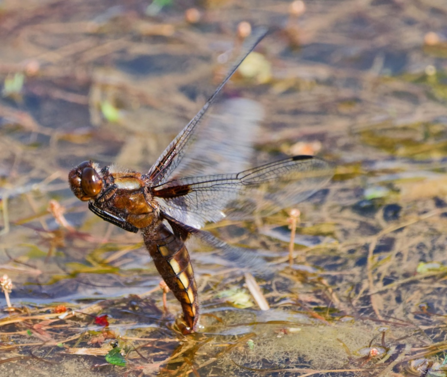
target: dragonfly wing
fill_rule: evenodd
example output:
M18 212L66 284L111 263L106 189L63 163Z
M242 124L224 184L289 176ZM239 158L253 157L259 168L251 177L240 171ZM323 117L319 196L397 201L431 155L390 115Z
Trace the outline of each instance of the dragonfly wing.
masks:
M186 152L187 146L194 141L193 137L203 117L207 112L210 107L216 100L223 87L228 81L243 61L247 56L263 38L266 34L267 30L263 28L258 28L253 34L245 43L241 54L234 64L225 78L202 108L168 146L148 172L148 178L152 185L158 185L167 181L182 160Z
M252 219L255 215L266 216L275 213L281 209L293 206L309 197L329 181L333 174L333 169L328 163L321 159L310 156L297 156L271 163L235 174L187 178L174 180L153 188L153 193L162 211L177 220L195 228L200 228L207 222L216 222L225 218L237 220Z
M231 98L216 104L212 111L206 118L204 126L199 128L194 137L195 141L192 148L188 148L187 152L172 176L171 180L182 177L202 176L222 174L246 170L251 167L255 154L254 146L260 135L260 126L264 113L263 108L260 103L247 98Z

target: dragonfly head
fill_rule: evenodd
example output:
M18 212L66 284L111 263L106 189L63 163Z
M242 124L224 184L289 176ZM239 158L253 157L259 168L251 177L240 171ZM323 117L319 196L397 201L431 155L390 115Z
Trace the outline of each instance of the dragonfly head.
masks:
M82 201L87 201L96 197L102 192L103 182L94 165L91 161L84 161L76 167L71 170L68 176L70 187L76 197Z

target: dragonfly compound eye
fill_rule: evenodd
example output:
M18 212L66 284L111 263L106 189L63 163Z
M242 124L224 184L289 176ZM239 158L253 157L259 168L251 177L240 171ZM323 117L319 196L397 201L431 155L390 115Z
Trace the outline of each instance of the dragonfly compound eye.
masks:
M87 201L97 196L101 192L102 186L102 180L93 167L91 161L85 161L70 171L69 176L69 181L71 189L75 195L79 199L83 201Z
M101 192L102 186L102 180L96 172L94 168L90 167L87 167L82 170L81 185L82 189L87 197L93 198L97 196Z

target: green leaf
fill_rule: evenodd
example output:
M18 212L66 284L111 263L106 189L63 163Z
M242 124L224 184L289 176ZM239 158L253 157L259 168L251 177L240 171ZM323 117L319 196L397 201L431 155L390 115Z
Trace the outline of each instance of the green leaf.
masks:
M124 367L126 365L126 361L121 353L121 348L117 347L109 351L109 352L105 357L106 361L111 364L113 365L122 366Z
M108 101L105 101L101 103L101 110L103 115L106 120L112 123L115 123L119 121L120 117L120 113L118 109Z
M28 335L31 336L33 334L31 330L28 329L27 332Z

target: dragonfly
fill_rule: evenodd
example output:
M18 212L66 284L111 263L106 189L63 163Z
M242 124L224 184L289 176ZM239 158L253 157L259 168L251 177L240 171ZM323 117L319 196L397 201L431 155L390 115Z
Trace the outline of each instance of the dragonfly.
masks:
M88 208L100 218L129 232L140 233L158 271L181 305L183 314L181 330L185 335L196 331L200 314L199 301L194 271L185 242L191 236L195 236L220 249L232 247L201 228L207 223L228 220L251 220L255 215L264 216L292 206L312 195L329 181L333 174L332 166L321 158L305 155L294 156L235 173L230 170L227 174L182 176L182 162L188 159L187 153L197 142L201 122L222 89L248 55L266 35L266 30L260 29L247 40L238 57L226 76L206 103L166 148L152 167L144 174L129 170L120 170L112 165L101 167L90 160L81 163L69 172L68 179L71 190L77 198L88 203ZM235 254L244 253L243 249L235 249Z

